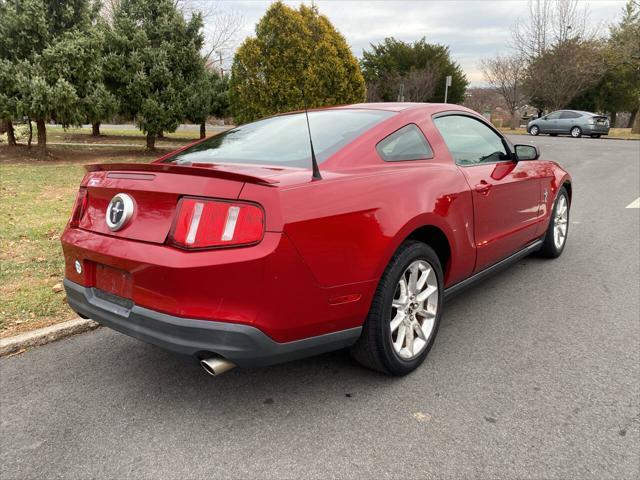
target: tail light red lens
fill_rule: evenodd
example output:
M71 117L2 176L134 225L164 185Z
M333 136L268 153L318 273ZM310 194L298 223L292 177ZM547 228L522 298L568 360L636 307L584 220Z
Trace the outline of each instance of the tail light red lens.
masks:
M184 197L178 203L177 214L169 238L170 242L182 248L195 249L245 245L256 243L262 239L264 228L264 214L262 209L256 205L247 203L210 200L198 198Z
M72 211L71 218L69 222L69 226L73 228L77 228L84 213L88 202L87 189L83 187L81 187L78 192Z

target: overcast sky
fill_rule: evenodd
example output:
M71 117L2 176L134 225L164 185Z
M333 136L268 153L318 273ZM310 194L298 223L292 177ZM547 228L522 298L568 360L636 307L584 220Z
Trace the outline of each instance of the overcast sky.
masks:
M507 53L511 25L519 18L526 18L528 10L526 0L510 0L498 1L492 0L438 1L357 1L315 0L319 9L346 38L356 56L360 57L363 50L368 48L370 43L377 43L390 36L406 41L413 41L424 36L428 42L448 45L454 60L461 65L472 85L482 84L482 76L479 70L479 59L499 53ZM217 4L220 8L231 9L241 14L244 20L244 27L238 39L238 45L245 36L254 35L255 25L272 1L225 1ZM625 0L587 0L593 24L600 23L607 26L618 18L625 4ZM192 5L197 8L198 3L207 4L210 0L195 0ZM300 5L300 1L286 1L293 6Z

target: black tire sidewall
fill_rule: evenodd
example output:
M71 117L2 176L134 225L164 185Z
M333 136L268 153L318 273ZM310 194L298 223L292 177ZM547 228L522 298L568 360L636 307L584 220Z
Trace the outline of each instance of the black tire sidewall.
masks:
M378 320L377 325L380 330L378 334L381 341L381 352L383 356L382 360L387 370L394 375L404 375L416 369L424 360L428 354L435 340L439 326L444 304L444 287L442 269L438 257L431 247L422 243L415 242L410 244L395 260L393 264L384 274L389 276L386 280L386 289L382 292L383 298L381 316ZM437 311L433 330L426 346L419 356L408 361L399 357L392 345L390 326L393 299L398 282L408 266L416 260L426 260L433 268L437 278L439 295Z

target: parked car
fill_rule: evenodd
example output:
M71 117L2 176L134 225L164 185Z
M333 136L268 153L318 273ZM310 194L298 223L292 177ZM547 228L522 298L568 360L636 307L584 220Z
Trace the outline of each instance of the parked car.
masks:
M583 135L589 135L593 138L600 138L601 135L608 135L610 128L608 117L588 112L572 110L559 110L539 118L533 120L528 123L527 129L530 134L535 136L541 133L549 134L553 136L561 134L579 138Z
M353 105L309 111L309 131L303 112L285 114L246 124L169 154L149 164L105 164L88 166L69 222L61 238L66 266L64 283L69 304L80 315L151 344L199 359L207 372L215 375L235 366L263 366L347 347L361 364L392 375L405 375L422 363L434 342L446 298L536 250L546 257L559 257L566 245L572 189L570 175L553 161L541 161L536 146L514 145L482 117L468 109L453 105L387 103ZM310 137L320 174L311 174Z

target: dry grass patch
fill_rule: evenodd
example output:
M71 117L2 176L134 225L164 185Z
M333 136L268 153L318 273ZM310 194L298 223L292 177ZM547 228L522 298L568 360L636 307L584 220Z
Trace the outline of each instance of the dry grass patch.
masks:
M128 150L52 148L51 153L45 161L33 159L34 152L22 147L0 146L0 301L0 338L5 336L67 320L76 316L67 306L64 291L54 291L54 286L62 282L64 264L60 242L60 235L69 217L79 184L85 172L84 165L89 163L114 162L150 161L160 154L147 154L140 150Z

